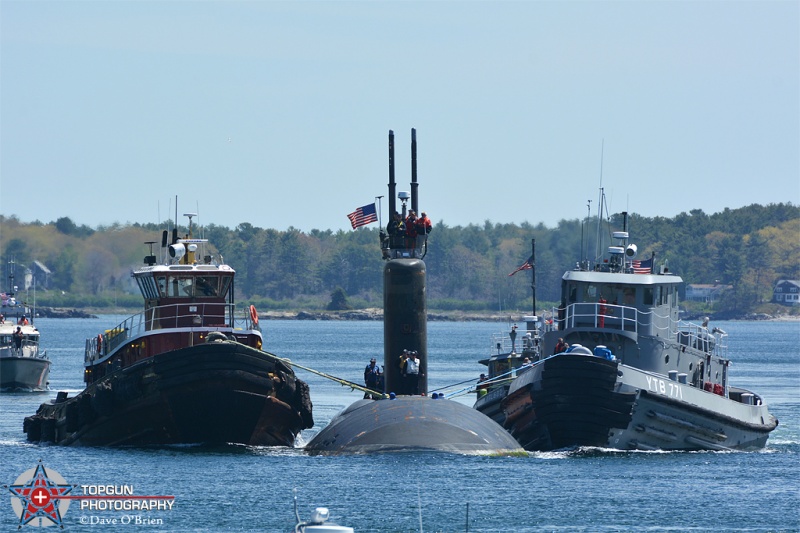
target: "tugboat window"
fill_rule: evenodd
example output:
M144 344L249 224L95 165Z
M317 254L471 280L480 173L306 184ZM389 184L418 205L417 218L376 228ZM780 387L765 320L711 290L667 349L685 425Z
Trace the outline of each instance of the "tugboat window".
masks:
M645 288L644 293L644 302L642 302L646 305L653 305L653 289L651 288Z
M221 279L221 287L218 294L221 297L225 297L228 292L231 281L232 278L228 277L225 277Z
M635 292L633 288L625 288L624 291L624 301L625 305L635 305Z
M569 302L572 303L576 302L577 298L577 289L573 284L570 288L569 295Z
M193 279L189 277L170 277L171 297L189 297L193 296Z
M198 296L213 297L218 296L219 286L219 278L213 277L198 277L196 282L197 294Z
M156 279L160 296L164 297L168 296L166 288L167 284L165 276L158 276Z

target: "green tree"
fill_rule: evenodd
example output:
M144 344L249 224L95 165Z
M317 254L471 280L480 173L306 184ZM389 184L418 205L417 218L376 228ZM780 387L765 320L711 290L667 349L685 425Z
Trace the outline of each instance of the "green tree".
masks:
M331 294L329 303L327 306L327 310L338 311L347 310L352 309L348 302L346 293L343 288L337 287Z

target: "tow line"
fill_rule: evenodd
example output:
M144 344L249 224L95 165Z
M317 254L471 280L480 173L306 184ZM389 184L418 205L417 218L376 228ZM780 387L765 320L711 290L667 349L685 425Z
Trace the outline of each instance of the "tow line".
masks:
M356 383L340 378L328 374L293 362L287 358L283 358L267 351L261 350L267 356L280 361L290 366L301 369L338 383L344 386L349 387L353 390L358 390L383 399L388 399L390 395L370 389L369 389Z

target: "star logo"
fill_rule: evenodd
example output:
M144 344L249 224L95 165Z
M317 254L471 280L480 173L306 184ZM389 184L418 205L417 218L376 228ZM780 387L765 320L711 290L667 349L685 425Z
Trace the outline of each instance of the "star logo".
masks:
M55 471L46 469L40 460L38 465L19 476L13 485L7 486L12 495L12 507L19 520L18 530L24 525L43 527L55 525L63 529L62 516L66 513L70 502L69 498L64 498L75 486L70 485Z

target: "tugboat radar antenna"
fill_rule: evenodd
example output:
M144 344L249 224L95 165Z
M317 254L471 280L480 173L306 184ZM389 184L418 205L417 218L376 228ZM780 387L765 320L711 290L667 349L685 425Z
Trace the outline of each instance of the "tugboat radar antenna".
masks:
M146 241L145 244L149 245L149 255L144 258L144 263L149 266L155 265L157 259L153 252L153 245L157 243L157 241Z
M192 218L198 215L196 214L198 213L184 213L184 217L185 216L189 218L189 230L188 232L191 237L192 231Z

